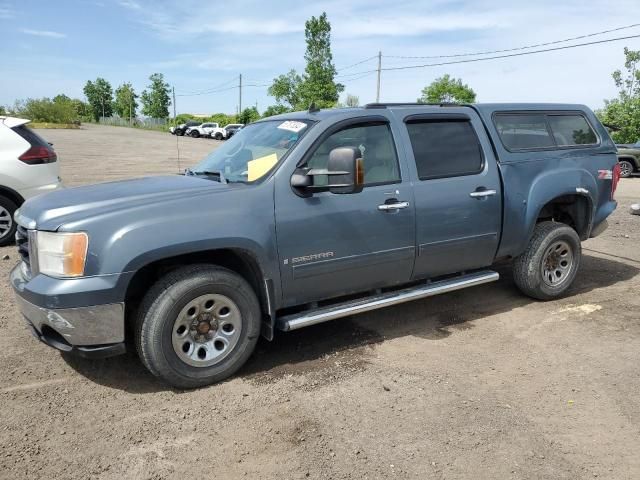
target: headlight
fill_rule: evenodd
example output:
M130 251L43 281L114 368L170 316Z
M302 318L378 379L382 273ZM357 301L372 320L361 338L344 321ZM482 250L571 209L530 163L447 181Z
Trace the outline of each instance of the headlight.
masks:
M37 231L37 259L39 272L54 277L78 277L84 275L84 271L88 244L88 238L87 234L83 232L73 233L58 233L41 231Z

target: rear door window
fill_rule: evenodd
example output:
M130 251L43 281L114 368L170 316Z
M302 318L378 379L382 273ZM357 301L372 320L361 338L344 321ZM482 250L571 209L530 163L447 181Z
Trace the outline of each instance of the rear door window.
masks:
M470 121L432 121L418 120L408 122L406 126L408 131L420 180L478 174L483 170L483 156L480 144Z

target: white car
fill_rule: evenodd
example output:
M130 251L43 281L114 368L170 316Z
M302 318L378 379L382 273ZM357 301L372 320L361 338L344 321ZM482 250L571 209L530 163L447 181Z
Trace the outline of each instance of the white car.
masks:
M185 134L192 137L197 138L202 136L214 138L221 141L225 134L223 129L219 127L219 123L202 123L201 125L188 127Z
M55 190L62 187L56 153L50 144L26 126L29 120L10 117L0 116L0 246L7 245L14 240L16 224L13 218L15 212L25 200L37 195Z

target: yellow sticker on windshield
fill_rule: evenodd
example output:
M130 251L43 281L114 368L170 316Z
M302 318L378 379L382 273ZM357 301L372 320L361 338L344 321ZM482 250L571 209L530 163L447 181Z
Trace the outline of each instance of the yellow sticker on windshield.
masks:
M274 153L248 162L248 181L253 181L259 179L272 169L278 160L277 155Z

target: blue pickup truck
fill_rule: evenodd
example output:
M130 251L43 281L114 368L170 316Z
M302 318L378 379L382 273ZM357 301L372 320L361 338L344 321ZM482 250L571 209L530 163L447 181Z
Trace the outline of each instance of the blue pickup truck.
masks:
M498 274L490 268L497 260L512 259L514 281L524 294L544 301L565 294L580 270L581 242L602 233L615 206L614 193L619 176L614 143L592 112L586 106L562 104L494 104L460 105L372 104L360 108L299 112L272 117L250 124L183 175L145 178L67 189L28 200L17 213L17 244L22 261L10 274L20 310L36 338L55 348L87 357L105 357L123 353L132 344L150 372L177 388L191 388L219 381L235 373L252 353L260 335L272 340L275 330L286 331L375 309L498 280Z

